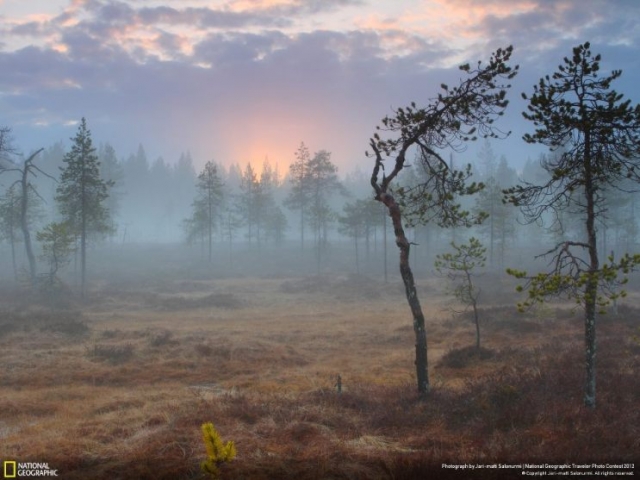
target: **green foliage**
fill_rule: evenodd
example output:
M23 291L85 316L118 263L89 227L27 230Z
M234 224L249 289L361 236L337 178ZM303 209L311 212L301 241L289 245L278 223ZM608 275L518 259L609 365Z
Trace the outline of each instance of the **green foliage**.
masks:
M480 349L480 339L479 318L477 306L480 293L480 289L475 285L473 279L474 275L474 271L485 266L486 262L486 249L478 239L471 237L468 243L459 245L454 242L450 243L455 252L448 252L443 254L437 255L434 265L439 274L448 276L453 285L453 296L465 305L473 308L474 318L476 326L477 337L476 346Z
M592 55L588 42L574 48L572 58L564 57L564 62L552 75L541 78L529 100L528 111L522 114L536 126L534 133L524 135L524 140L530 143L540 143L559 153L541 164L549 177L538 185L529 184L519 185L504 191L507 200L520 208L530 222L539 221L550 214L555 216L554 224L561 223L560 212L567 211L580 214L584 220L585 235L581 241L561 241L544 255L553 257L548 271L531 276L522 271L510 270L510 274L527 281L519 290L527 289L529 296L518 308L523 309L550 296L566 295L585 307L585 326L586 377L584 404L594 409L596 402L596 313L605 311L607 304L625 293L616 290L627 278L618 279L619 273L625 274L640 263L640 257L626 254L618 263L611 258L609 263L600 266L596 221L606 219L608 187L625 191L627 180L640 183L640 104L634 107L610 86L622 72L614 69L607 77L599 75L601 55Z
M82 119L71 149L64 157L65 167L60 167L62 171L56 197L60 212L71 229L78 237L85 237L91 233L104 235L112 231L112 225L110 219L110 213L105 206L105 202L109 196L109 189L114 183L102 179L100 175L100 165L95 149L92 144L91 133L87 128L86 119Z
M468 243L457 245L454 241L450 244L455 251L437 255L434 265L438 273L442 275L447 275L450 280L454 283L454 288L453 293L456 298L466 305L470 305L476 301L479 294L479 289L473 285L472 275L479 268L483 268L486 263L486 249L478 239L471 237Z
M511 86L506 82L514 78L520 67L508 65L514 47L496 50L486 65L479 61L475 69L467 64L460 67L468 76L456 87L442 86L442 91L427 107L419 107L413 102L408 107L396 109L394 116L384 118L378 130L396 133L392 138L383 138L377 132L371 140L370 145L377 162L372 177L372 185L378 196L383 192L387 192L391 181L405 166L407 152L415 147L423 179L418 185L394 190L403 213L410 225L436 220L441 226L470 225L481 223L486 216L485 212L475 215L464 210L455 200L457 196L475 194L485 186L481 183L467 183L471 175L471 165L459 170L455 169L444 160L439 152L445 149L462 150L465 142L475 140L479 137L490 138L500 138L509 135L494 127L495 118L502 116L508 104L507 91ZM394 169L379 180L380 170L384 170L384 158L395 157Z
M472 236L467 244L456 245L455 242L450 242L454 252L437 255L435 265L437 270L442 273L442 269L446 269L455 272L465 272L474 270L477 267L484 267L486 262L486 249L478 239Z
M555 214L556 223L561 223L565 211L581 213L588 234L584 241L561 241L544 255L553 255L550 271L531 276L525 272L514 269L507 269L508 274L527 281L518 287L518 291L528 290L528 299L518 306L521 310L552 296L565 295L582 305L596 307L603 311L605 306L626 294L616 289L627 281L626 274L640 263L640 256L626 254L617 262L611 256L608 263L599 266L595 219L606 219L608 191L631 190L630 181L640 182L638 171L640 154L640 105L633 106L611 87L612 82L621 76L621 70L614 70L607 76L600 76L600 55L593 55L588 42L574 48L572 58L566 58L553 75L541 78L530 98L523 94L524 98L530 100L528 111L522 114L537 127L534 133L525 135L524 140L530 143L541 143L559 152L556 156L542 158L541 166L549 175L541 185L523 184L504 191L506 200L521 208L529 221L537 221L550 213Z
M410 245L404 231L404 222L417 223L436 219L442 226L470 225L483 220L464 211L459 203L455 202L456 195L475 193L483 187L479 184L466 185L470 174L470 165L464 171L457 171L443 159L439 152L448 149L460 151L466 141L475 139L477 135L498 138L508 135L495 127L494 120L502 115L508 104L506 96L510 81L517 74L518 66L512 67L508 62L514 48L497 49L485 66L480 61L474 69L468 64L459 67L468 75L455 88L442 84L442 92L425 107L419 107L413 102L409 107L396 109L394 116L384 118L378 129L392 133L388 138L383 138L376 132L370 140L371 155L375 160L371 178L371 185L375 193L375 198L386 206L392 221L397 245L400 251L400 268L408 302L412 312L416 337L416 371L419 394L424 396L429 390L425 323L409 261ZM390 187L393 181L406 166L406 155L410 151L417 150L417 156L424 173L424 181L414 187L395 191ZM394 165L388 169L385 162L391 159Z
M640 254L626 254L619 260L615 262L613 257L608 258L609 262L602 265L600 269L591 272L576 268L564 270L559 265L550 272L544 272L529 276L526 271L508 268L505 272L517 279L526 281L515 288L519 292L527 291L527 299L517 305L519 310L523 311L536 304L540 304L550 297L564 296L574 301L579 305L585 306L589 303L595 304L601 314L606 313L605 308L613 302L627 295L626 291L619 288L628 282L628 274L640 264ZM586 287L591 283L598 285L597 293L594 297Z
M36 234L37 241L41 243L42 249L41 258L49 264L49 274L48 272L49 283L53 283L56 278L56 275L59 269L65 266L69 263L71 254L75 251L75 238L69 224L64 222L54 223L49 224Z
M419 160L419 167L422 171L417 184L398 187L395 191L398 197L398 202L410 227L435 221L440 227L471 226L481 224L489 215L483 211L470 212L464 209L457 199L463 196L469 196L481 192L485 187L484 183L468 182L472 175L471 165L467 165L463 170L455 170L445 163L426 155Z
M203 472L209 474L213 478L219 478L220 474L219 465L225 462L229 462L235 458L237 452L233 441L229 441L224 445L219 434L215 429L213 423L209 422L201 426L202 433L207 455L207 459L201 463L201 468Z

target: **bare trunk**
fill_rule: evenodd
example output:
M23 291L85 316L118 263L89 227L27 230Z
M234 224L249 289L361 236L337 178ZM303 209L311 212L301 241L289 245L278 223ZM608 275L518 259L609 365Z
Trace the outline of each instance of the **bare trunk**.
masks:
M477 305L477 300L478 296L474 293L472 279L470 272L467 269L466 274L466 278L468 290L468 296L471 301L474 316L474 320L476 329L476 348L480 350L480 334L479 315Z
M593 175L591 166L590 137L589 132L585 133L585 192L587 207L587 214L586 225L588 241L588 248L590 264L585 289L585 355L586 373L584 405L594 409L596 405L596 354L597 350L596 339L596 311L597 289L598 285L597 272L599 268L599 262L597 248L597 232L595 226L595 188L593 184Z
M12 258L12 263L14 275L14 278L17 283L18 280L18 271L16 257L15 241L13 229L12 227L10 234L10 242Z
M394 198L388 192L381 195L380 200L387 206L394 228L396 243L400 251L400 271L405 287L406 297L412 313L414 331L416 339L415 348L415 362L418 391L421 396L427 395L430 388L428 372L427 341L425 324L425 320L417 294L414 278L409 262L410 250L410 243L406 237L402 223L401 212L399 207Z
M212 248L213 226L213 205L212 193L209 188L208 195L208 260L210 264L212 261Z
M360 273L359 264L359 260L358 241L358 236L354 235L355 255L356 271L356 272L359 276Z
M32 285L35 284L36 278L36 263L33 251L30 234L28 226L28 194L29 186L27 176L29 172L27 164L26 163L22 173L21 188L22 186L21 209L21 215L20 219L22 232L24 237L25 249L29 264L30 281Z
M84 299L85 296L86 284L86 220L83 214L82 222L81 245L81 295Z
M384 214L383 229L383 246L384 268L384 280L385 284L388 283L388 279L387 256L387 213L385 210Z

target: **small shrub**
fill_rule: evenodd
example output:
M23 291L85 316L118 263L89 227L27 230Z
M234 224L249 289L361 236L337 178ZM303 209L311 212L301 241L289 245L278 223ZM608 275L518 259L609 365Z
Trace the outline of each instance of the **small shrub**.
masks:
M455 368L464 368L475 362L486 360L493 358L495 354L492 350L483 347L477 348L474 346L469 346L459 349L451 350L442 357L438 365L442 367Z
M168 330L163 330L152 336L153 337L149 340L149 344L153 347L157 347L169 345L178 343L173 338L173 333Z
M212 476L212 478L219 478L220 473L219 466L221 463L228 462L234 459L236 455L236 449L233 441L229 441L223 445L222 440L219 434L215 429L213 423L209 422L202 425L201 429L203 436L203 440L207 453L207 459L201 463L201 468L203 472Z
M51 332L56 333L61 333L70 336L83 336L89 333L90 329L86 323L82 321L74 319L70 319L63 321L57 322L45 325L41 327L41 331Z
M106 339L112 339L122 334L122 332L118 329L108 329L101 332L100 337Z
M210 345L204 344L197 344L194 348L196 352L199 356L211 356L213 353L213 349Z
M100 360L107 361L113 364L119 364L128 361L133 355L133 347L131 344L121 345L103 345L95 344L93 349L88 349L88 353L90 357Z

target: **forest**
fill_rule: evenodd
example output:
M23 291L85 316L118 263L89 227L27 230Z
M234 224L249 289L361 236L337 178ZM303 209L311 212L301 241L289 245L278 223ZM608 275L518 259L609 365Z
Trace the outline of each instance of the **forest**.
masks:
M611 88L621 71L599 74L599 58L585 42L551 76L543 77L526 97L532 130L522 141L549 147L548 152L526 160L501 152L499 118L508 106L506 93L519 68L511 63L511 47L497 50L488 62L461 66L463 78L458 85L444 85L432 103L398 108L373 132L367 153L348 173L339 171L328 145L308 146L303 138L285 167L267 158L232 164L224 159L193 159L187 149L178 159L149 159L142 144L135 152L118 152L91 129L91 118L81 118L73 138L26 153L18 151L10 125L0 129L0 386L0 458L46 463L64 478L514 478L526 475L634 475L640 436L640 280L634 271L639 263L640 108ZM474 140L482 145L471 159L464 146Z

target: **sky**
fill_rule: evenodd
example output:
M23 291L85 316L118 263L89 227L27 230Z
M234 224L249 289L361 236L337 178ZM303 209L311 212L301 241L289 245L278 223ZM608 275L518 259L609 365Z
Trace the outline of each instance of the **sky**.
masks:
M437 94L440 83L454 84L461 78L458 64L486 59L498 47L514 46L513 62L521 67L510 94L511 104L503 122L504 130L513 130L509 139L492 145L495 152L504 155L516 166L543 150L524 144L522 134L533 129L520 115L526 105L519 94L530 91L541 76L552 73L574 46L590 40L593 51L603 54L602 70L623 69L623 77L613 86L635 102L640 101L640 0L81 0L0 0L0 126L12 127L16 146L26 151L62 140L68 145L81 117L85 116L96 143L110 142L120 157L126 157L143 145L151 162L159 156L172 163L185 151L190 151L198 169L207 161L260 165L265 158L285 171L302 141L313 152L327 149L343 174L357 167L368 172L371 161L363 155L380 119L412 101L424 106ZM471 162L478 146L471 145L467 152L457 156Z

